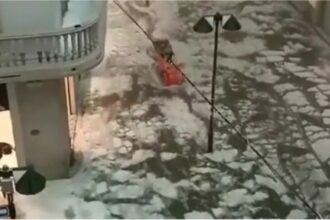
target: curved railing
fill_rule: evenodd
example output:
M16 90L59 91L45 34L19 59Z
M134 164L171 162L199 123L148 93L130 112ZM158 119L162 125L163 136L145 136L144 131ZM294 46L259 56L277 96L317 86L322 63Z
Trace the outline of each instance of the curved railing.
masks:
M73 27L63 29L59 32L30 35L8 36L0 35L0 81L19 80L35 80L41 78L47 78L60 77L76 71L83 71L91 68L98 64L103 57L104 49L104 45L105 23L106 15L101 15L98 19L90 23ZM106 9L105 11L101 13L106 13Z

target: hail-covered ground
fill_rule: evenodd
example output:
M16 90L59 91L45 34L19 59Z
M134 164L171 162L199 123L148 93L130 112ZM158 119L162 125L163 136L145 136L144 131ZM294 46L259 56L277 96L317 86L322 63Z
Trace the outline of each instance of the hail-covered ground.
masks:
M216 12L236 14L242 26L242 31L232 33L221 31L219 38L219 51L216 87L216 106L253 145L291 187L285 187L263 162L238 136L222 118L216 115L215 124L215 152L206 154L208 117L210 108L189 84L174 88L163 88L159 82L151 55L152 45L147 39L113 2L109 1L107 43L105 61L83 80L82 91L88 91L85 102L83 115L79 116L75 141L76 149L84 153L83 165L79 173L69 180L49 182L45 191L38 195L30 197L17 196L17 204L21 217L26 218L254 218L312 218L316 216L296 197L294 192L298 193L311 207L325 217L329 217L330 193L330 170L329 166L330 148L330 85L329 48L303 19L287 2L267 1L150 1L150 5L143 1L120 2L154 38L170 38L178 63L182 63L184 71L206 96L210 97L213 45L213 34L196 34L191 29L199 16Z

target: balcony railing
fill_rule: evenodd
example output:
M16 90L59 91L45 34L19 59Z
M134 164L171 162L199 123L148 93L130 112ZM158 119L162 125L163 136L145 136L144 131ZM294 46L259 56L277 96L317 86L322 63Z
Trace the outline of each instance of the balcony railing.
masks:
M85 71L97 65L102 60L104 52L104 38L106 26L106 14L102 14L98 19L90 23L69 28L63 29L59 32L40 34L25 36L8 36L0 35L0 82L14 81L37 80L62 77L76 73ZM102 13L107 13L105 9Z

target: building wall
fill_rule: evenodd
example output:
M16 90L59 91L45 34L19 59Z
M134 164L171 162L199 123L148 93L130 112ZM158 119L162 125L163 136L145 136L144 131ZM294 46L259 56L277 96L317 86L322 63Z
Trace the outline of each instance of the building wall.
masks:
M18 165L22 166L27 165L34 165L35 169L50 179L66 178L69 174L70 152L71 154L70 144L69 129L64 80L56 79L54 80L49 80L36 83L11 83L7 85L10 104L10 109L13 126L14 136L15 140Z
M12 34L29 34L53 31L57 29L61 28L62 15L61 14L61 2L58 0L46 1L28 0L22 1L7 0L3 1L0 1L0 18L2 26L2 33L11 35Z
M99 17L102 10L103 2L104 1L98 0L99 1L93 0L83 0L85 1L77 0L70 0L68 3L68 9L65 14L63 18L63 27L71 27L75 25L88 23L93 21Z
M329 1L325 1L323 2L324 6L324 13L323 18L322 25L325 31L328 35L329 37L330 35L330 3Z
M315 25L319 27L328 35L330 40L330 1L318 0L304 0L298 1L290 0L291 3L295 5L295 6L304 16L304 18L311 22Z
M325 33L329 36L330 36L330 3L329 1L317 0L308 0L310 8L313 18L313 23L324 30Z
M319 0L308 0L308 1L313 8L316 8L318 1Z

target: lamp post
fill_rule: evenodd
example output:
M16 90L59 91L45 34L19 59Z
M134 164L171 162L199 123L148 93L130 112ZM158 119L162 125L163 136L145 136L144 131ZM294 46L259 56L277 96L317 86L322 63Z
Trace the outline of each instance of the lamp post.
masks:
M237 19L231 14L227 15L223 15L219 13L215 13L217 14L209 16L204 16L194 25L193 30L199 33L209 33L213 31L213 27L215 27L214 40L213 66L211 90L211 105L209 122L208 137L208 152L213 152L213 131L214 123L213 125L214 109L215 86L216 79L217 59L218 43L218 39L219 25L221 21L222 29L230 31L235 31L240 30L241 26Z

